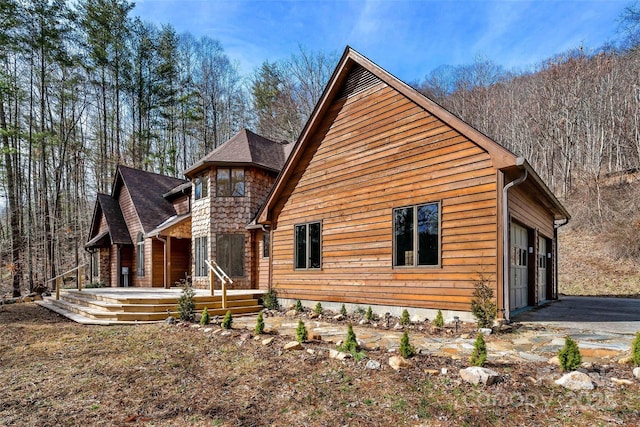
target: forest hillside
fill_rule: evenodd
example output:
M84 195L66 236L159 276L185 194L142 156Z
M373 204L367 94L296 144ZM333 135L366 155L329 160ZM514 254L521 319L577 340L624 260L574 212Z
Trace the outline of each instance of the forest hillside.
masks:
M83 249L97 192L109 192L116 166L121 164L175 176L244 127L276 140L295 141L339 58L335 52L312 52L301 47L287 58L264 63L258 69L242 72L215 36L196 38L190 34L177 34L170 24L157 27L130 15L134 5L126 0L81 0L73 3L60 0L3 0L0 9L0 292L26 290L88 259ZM634 5L625 11L620 39L594 51L577 47L524 70L506 70L486 58L462 67L442 66L412 85L518 155L526 157L574 216L560 231L561 292L640 294L640 194L637 172L640 168L640 51L637 27L640 14ZM394 64L380 64L392 72Z

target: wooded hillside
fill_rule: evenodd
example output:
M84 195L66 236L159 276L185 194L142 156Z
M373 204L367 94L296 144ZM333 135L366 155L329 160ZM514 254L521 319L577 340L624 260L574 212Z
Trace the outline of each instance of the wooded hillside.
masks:
M74 7L62 0L0 1L0 264L3 289L11 277L14 290L30 288L86 259L83 249L97 191L108 193L117 163L175 176L244 126L275 140L295 140L323 90L337 60L337 55L300 49L288 59L265 63L249 75L243 75L215 38L178 34L169 24L159 28L130 15L134 5L125 0L82 0ZM559 55L525 72L509 72L485 59L459 68L441 67L415 85L426 94L508 148L526 157L567 205L575 218L571 225L589 233L606 234L614 258L640 257L638 233L640 198L617 178L640 168L640 57L634 24L638 22L636 9L629 9L624 17L630 31L619 44L592 52L579 49ZM632 205L613 203L612 189ZM393 64L380 64L393 71Z

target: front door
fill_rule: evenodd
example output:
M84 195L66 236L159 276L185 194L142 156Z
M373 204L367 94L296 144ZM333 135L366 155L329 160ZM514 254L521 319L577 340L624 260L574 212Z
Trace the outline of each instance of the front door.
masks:
M539 302L547 300L547 241L544 237L540 236L538 238L538 279L537 281L538 299Z
M512 222L511 227L511 267L510 294L510 311L515 311L528 305L528 234L527 229Z

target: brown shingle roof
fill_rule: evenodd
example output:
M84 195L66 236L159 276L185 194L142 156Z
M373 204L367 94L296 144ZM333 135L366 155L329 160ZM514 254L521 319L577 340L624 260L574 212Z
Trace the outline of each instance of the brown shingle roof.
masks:
M176 187L188 182L180 179L154 173L131 168L123 166L118 166L118 176L114 185L113 197L117 199L117 194L121 188L119 183L120 179L127 188L131 197L133 204L145 234L151 231L157 226L169 218L176 215L176 211L171 203L162 196Z
M97 193L96 206L93 222L94 224L94 229L90 238L86 245L88 247L102 246L105 233L98 235L94 235L97 231L97 227L100 223L101 216L104 215L108 228L107 234L110 240L110 244L132 244L129 232L119 205L116 199L108 195Z
M184 175L191 176L208 165L252 165L277 172L279 172L285 164L286 158L290 151L289 144L285 144L276 142L256 134L246 129L243 129L219 147L215 149L184 171Z

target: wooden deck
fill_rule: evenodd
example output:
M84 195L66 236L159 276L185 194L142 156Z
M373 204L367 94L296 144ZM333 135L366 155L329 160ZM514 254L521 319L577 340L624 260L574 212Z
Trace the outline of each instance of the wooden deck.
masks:
M80 291L73 289L66 289L61 291L59 301L52 297L47 297L39 304L79 323L88 324L116 324L164 321L170 315L178 318L177 303L182 292L180 288L165 289L153 288L93 288ZM211 296L209 290L195 290L196 311L201 312L205 306L211 316L223 316L229 309L234 316L257 313L262 309L259 300L265 292L260 290L227 290L227 308L223 310L221 291L215 291L215 295Z

